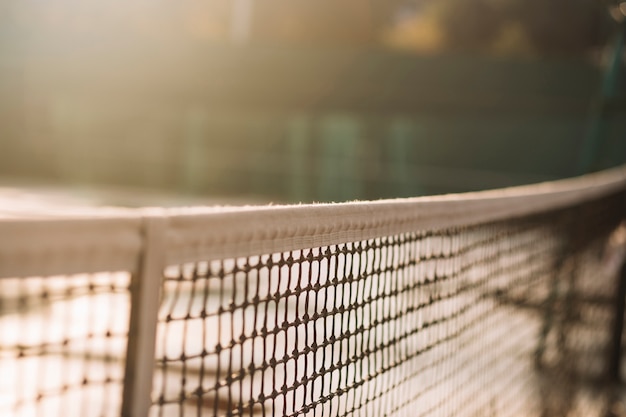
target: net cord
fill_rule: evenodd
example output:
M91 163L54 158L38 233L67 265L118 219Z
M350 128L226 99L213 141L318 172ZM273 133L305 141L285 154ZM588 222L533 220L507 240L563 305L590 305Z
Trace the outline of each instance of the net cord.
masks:
M626 166L598 173L570 179L525 186L471 193L366 202L233 208L213 209L169 209L169 227L167 233L167 264L174 264L207 259L232 258L250 256L262 253L274 253L353 242L418 230L438 230L522 217L579 204L609 195L626 187Z
M278 206L215 207L166 209L145 208L104 215L98 210L86 211L79 216L72 215L50 218L32 217L0 218L0 277L86 273L116 270L135 272L142 254L152 242L146 241L141 233L156 211L166 218L164 235L166 264L192 262L200 259L251 256L255 254L296 250L364 240L380 236L388 236L411 230L431 230L476 224L525 216L590 201L626 188L626 166L617 168L575 178L518 187L469 193L415 198L332 204L310 204Z

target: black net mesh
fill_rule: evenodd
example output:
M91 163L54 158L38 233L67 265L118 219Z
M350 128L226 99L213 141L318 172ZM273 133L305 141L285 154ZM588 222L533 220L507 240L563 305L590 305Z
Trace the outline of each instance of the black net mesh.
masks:
M104 273L99 274L41 277L29 277L0 279L0 416L119 416L120 411L126 343L128 335L129 297L129 273Z
M607 378L617 372L612 351L619 334L615 319L624 313L619 270L624 261L626 196L620 193L581 205L521 218L435 230L411 230L395 235L276 253L267 252L241 258L209 259L166 267L157 330L155 374L150 382L140 360L125 362L126 352L141 336L129 333L130 305L146 286L131 286L128 272L9 278L0 278L0 416L120 416L123 387L126 407L146 404L129 381L153 385L151 416L486 416L619 416L619 393ZM154 326L151 316L135 304L134 326ZM144 273L147 286L162 278ZM153 342L148 328L142 328L144 341Z
M363 241L234 259L208 259L196 263L170 266L165 270L164 295L159 319L152 416L383 416L463 416L604 415L612 400L597 385L608 370L607 354L613 319L618 251L613 246L624 214L623 195L615 195L592 203L525 218L434 231L420 230Z

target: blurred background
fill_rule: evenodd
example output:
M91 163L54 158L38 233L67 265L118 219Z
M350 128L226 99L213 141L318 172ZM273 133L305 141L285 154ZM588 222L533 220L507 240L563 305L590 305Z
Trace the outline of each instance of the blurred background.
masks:
M130 205L147 203L247 201L258 202L338 201L412 196L486 189L561 178L623 163L626 159L626 125L624 53L625 2L610 0L128 0L8 0L0 2L0 186L71 189L92 195L106 195L107 202Z

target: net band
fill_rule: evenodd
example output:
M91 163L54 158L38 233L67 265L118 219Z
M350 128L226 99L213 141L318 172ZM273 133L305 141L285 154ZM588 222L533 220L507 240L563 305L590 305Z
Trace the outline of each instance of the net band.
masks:
M0 277L29 274L28 267L41 274L72 273L63 270L68 259L74 258L75 270L82 272L96 272L109 269L116 263L125 270L134 270L141 247L150 243L142 241L142 218L167 217L167 224L165 233L167 261L173 263L209 257L228 257L247 256L257 253L309 248L397 234L410 230L429 230L463 226L530 215L582 203L622 190L626 187L626 168L622 167L578 178L519 187L462 194L367 202L286 206L212 207L202 208L115 210L64 210L57 207L54 216L44 210L15 217L20 205L11 210L13 216L0 216L0 234L12 238L0 240ZM72 248L102 255L102 267L89 256L63 256ZM54 258L60 260L59 272L54 271ZM20 255L29 256L29 262L22 262ZM32 263L35 255L41 260ZM107 256L113 250L118 252Z
M619 168L580 178L520 187L463 194L367 202L357 202L334 204L211 209L185 209L173 210L168 231L168 262L175 263L211 257L217 258L242 256L316 247L394 235L413 230L433 230L471 225L521 217L583 203L621 190L625 187L626 168Z

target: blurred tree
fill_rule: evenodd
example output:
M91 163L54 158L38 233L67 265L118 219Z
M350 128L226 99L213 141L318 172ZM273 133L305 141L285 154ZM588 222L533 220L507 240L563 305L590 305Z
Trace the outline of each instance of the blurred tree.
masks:
M279 0L263 0L254 11L254 25L252 32L254 40L263 42L270 41L284 41L329 44L370 44L376 40L380 18L378 14L383 7L373 5L373 2L365 3L361 0L343 0L339 3L335 0L295 0L291 1Z
M500 34L505 23L505 16L502 8L498 7L493 1L487 0L441 0L434 12L438 14L439 22L443 29L446 46L450 49L465 51L488 50Z
M557 54L575 54L582 53L594 46L603 45L606 41L605 17L607 13L606 6L603 2L595 0L519 0L512 8L512 12L517 15L525 30L534 49L540 53Z
M391 47L419 52L435 52L441 49L444 43L444 39L442 27L438 19L437 13L432 13L432 5L437 3L433 3L425 5L424 2L406 2L397 8L389 26L382 34L382 42Z
M316 0L248 0L252 16L246 34L249 43L285 43L370 46L382 44L424 52L447 50L507 54L553 54L568 55L585 53L591 47L604 44L607 36L607 2L615 0ZM36 0L10 1L15 10L0 14L11 17L27 33L43 33L42 38L64 34L77 39L90 34L124 40L137 37L164 42L172 39L226 42L232 41L235 0L179 0L175 2L151 2L147 0L95 2L82 2L78 0L56 0L42 3ZM614 13L623 17L618 7Z
M419 52L429 53L441 50L444 43L443 34L441 27L435 19L428 17L413 16L402 21L385 32L382 38L383 43L394 48Z
M606 41L607 31L607 18L606 3L596 0L415 0L412 2L421 6L415 9L413 18L391 23L391 28L383 38L385 42L393 46L408 47L418 50L451 50L465 52L484 52L504 54L534 54L568 55L586 53L590 47L603 45Z

